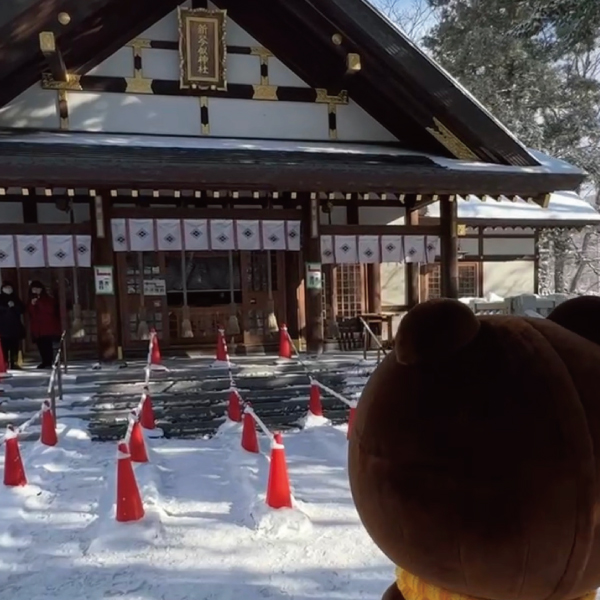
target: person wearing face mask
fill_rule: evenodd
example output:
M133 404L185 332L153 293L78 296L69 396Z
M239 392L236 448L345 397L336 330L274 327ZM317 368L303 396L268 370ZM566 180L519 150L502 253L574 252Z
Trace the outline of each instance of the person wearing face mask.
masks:
M25 329L22 322L22 315L24 311L24 305L16 294L12 284L9 282L4 282L0 289L0 339L4 358L9 369L17 369L18 354L21 341L25 336Z
M32 281L29 288L29 299L27 309L30 325L31 337L38 347L41 359L38 369L48 369L52 367L54 355L54 342L60 339L61 333L61 327L58 304L47 292L44 285L39 281Z

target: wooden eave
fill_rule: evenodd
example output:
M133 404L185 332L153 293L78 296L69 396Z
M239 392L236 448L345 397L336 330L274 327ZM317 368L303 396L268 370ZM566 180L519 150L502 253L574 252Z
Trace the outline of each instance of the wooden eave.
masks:
M538 197L550 191L575 187L580 181L580 174L534 173L516 170L508 173L503 170L458 170L442 167L425 156L338 156L325 152L300 152L256 151L245 149L217 149L153 148L129 146L111 147L96 145L60 145L12 142L0 143L0 187L100 187L152 189L209 189L362 193L448 194Z

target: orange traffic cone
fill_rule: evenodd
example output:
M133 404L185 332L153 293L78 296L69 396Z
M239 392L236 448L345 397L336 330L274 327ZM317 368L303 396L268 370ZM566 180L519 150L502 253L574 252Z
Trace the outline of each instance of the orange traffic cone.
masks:
M5 451L4 474L4 485L9 486L25 486L27 481L20 453L17 434L12 425L8 425L5 437Z
M55 446L57 442L56 426L50 403L47 399L42 404L42 417L40 443L49 446Z
M316 416L323 416L323 411L322 409L320 387L314 380L311 380L310 390L309 407L309 412Z
M353 425L355 417L356 407L355 403L354 405L350 407L348 423L347 435L347 439L350 439L351 432Z
M151 331L151 341L150 364L152 366L162 366L162 359L160 350L159 345L158 336L155 330L153 328Z
M135 521L140 520L144 515L144 508L135 477L127 444L123 441L118 444L117 463L116 520L120 522Z
M280 328L279 353L279 359L288 360L292 359L292 350L289 336L287 326L283 323Z
M132 462L141 463L149 462L142 429L137 414L130 417L133 421L129 444L129 448Z
M281 433L276 433L271 446L271 452L269 476L267 490L266 502L268 506L275 509L284 508L292 508L291 493L284 448Z
M140 418L140 423L143 428L149 430L153 430L156 426L155 421L155 417L152 402L149 391L146 387L143 393L143 397Z
M228 404L227 415L230 420L234 422L242 422L241 405L241 399L237 389L231 387L228 399Z
M260 453L255 423L254 418L248 409L249 405L244 411L243 420L243 425L241 443L242 448L251 453Z
M216 359L215 363L229 363L229 359L227 346L225 336L225 330L219 326L218 331L217 345L216 352Z

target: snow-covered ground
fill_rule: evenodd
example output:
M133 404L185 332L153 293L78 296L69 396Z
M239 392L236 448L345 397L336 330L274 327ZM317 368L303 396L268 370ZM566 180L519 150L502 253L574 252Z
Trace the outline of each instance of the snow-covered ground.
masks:
M239 427L235 426L210 439L188 440L147 439L151 463L134 466L147 512L141 522L121 524L114 520L116 444L90 442L85 423L73 417L59 420L59 445L51 449L29 441L20 445L29 485L18 490L0 485L0 599L56 600L120 598L126 600L228 599L234 600L295 599L378 599L393 579L393 567L373 544L359 522L348 487L346 463L346 427L319 426L285 434L284 443L296 507L290 510L271 511L263 505L269 466L267 439L260 438L262 454L246 454L240 447Z

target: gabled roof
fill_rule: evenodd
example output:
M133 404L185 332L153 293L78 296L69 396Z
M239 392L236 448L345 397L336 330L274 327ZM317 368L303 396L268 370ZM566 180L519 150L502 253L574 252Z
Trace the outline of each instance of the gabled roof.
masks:
M455 158L469 158L491 163L518 166L539 166L535 157L456 82L365 0L215 0L219 7L227 10L230 17L257 39L311 86L329 89L347 89L354 100L395 135L405 145L420 151ZM44 64L39 47L38 35L40 31L54 31L68 69L74 73L84 73L177 6L179 0L145 0L142 11L139 0L21 0L26 8L3 26L0 19L0 107L38 80ZM359 53L361 60L361 70L350 78L344 78L347 56L349 52ZM62 11L71 14L71 22L65 27L58 22L57 15ZM334 33L341 36L341 45L333 42Z

